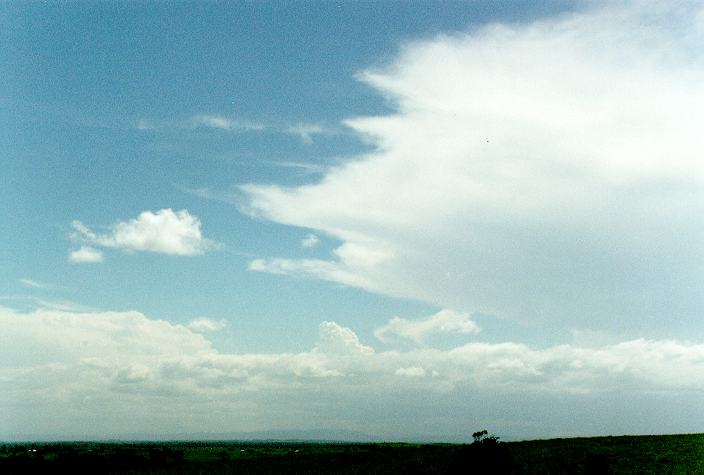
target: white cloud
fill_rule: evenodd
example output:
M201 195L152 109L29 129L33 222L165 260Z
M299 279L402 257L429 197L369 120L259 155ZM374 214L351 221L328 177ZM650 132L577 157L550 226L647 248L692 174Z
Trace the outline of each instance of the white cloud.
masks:
M203 127L219 129L229 131L257 131L264 130L266 126L260 123L249 121L237 120L217 115L196 115L191 118L191 121L194 127Z
M183 118L175 120L152 119L144 118L137 120L134 126L137 130L144 131L184 130L191 130L199 128L205 128L216 129L231 132L237 132L260 131L267 129L266 125L259 122L243 119L212 114L195 114L188 118Z
M101 251L92 247L88 246L82 246L78 249L70 252L68 257L69 261L76 263L98 263L103 262L103 255Z
M186 325L189 329L198 333L216 332L221 330L226 327L226 322L223 320L213 320L208 318L202 317L190 320Z
M562 345L538 349L516 343L471 343L448 350L417 348L406 351L377 351L362 343L352 330L330 321L321 323L319 340L308 352L271 354L230 354L217 351L205 337L184 326L149 318L139 312L77 312L42 310L24 313L0 307L0 424L6 436L25 432L102 436L144 432L152 434L188 431L258 430L267 428L350 427L349 415L357 415L361 430L379 434L431 433L429 427L441 434L458 427L470 430L489 420L503 433L538 435L573 428L575 414L585 411L604 424L599 433L612 433L622 427L613 425L636 404L642 409L669 401L690 401L695 407L704 385L704 344L665 340L634 340L594 347ZM640 416L625 421L623 430L650 431L662 430L656 411L639 411ZM701 425L704 421L682 405L679 420ZM525 403L525 411L516 410L516 397ZM390 432L388 420L400 425ZM593 425L581 429L594 434ZM554 419L564 407L564 418ZM183 413L193 414L193 420L183 418ZM102 424L86 424L98 418Z
M425 370L421 367L413 366L415 367L400 368L396 370L394 374L398 376L411 377L424 377L426 374Z
M318 135L335 133L333 131L319 124L312 124L300 123L288 127L285 132L292 135L297 135L304 144L312 144L313 142L314 136Z
M305 238L301 240L301 246L305 248L311 248L316 246L320 243L320 239L314 234L307 234Z
M175 185L179 190L197 197L209 200L218 201L233 204L239 204L237 193L232 191L220 190L216 190L206 187L201 187L193 188L180 185Z
M449 309L445 309L427 318L418 320L409 320L398 317L394 317L385 325L375 330L374 334L376 338L383 342L404 341L410 341L419 344L424 343L427 338L432 335L443 334L467 334L479 332L479 326L465 313L459 313Z
M156 212L144 211L135 219L114 224L108 234L97 234L79 221L73 221L72 226L76 232L72 237L76 240L82 240L94 245L131 251L147 251L172 255L189 256L202 254L207 250L217 247L217 243L202 236L200 220L185 210L175 212L170 209L162 209ZM76 262L96 262L93 258L102 260L102 255L94 249L83 247L71 254L70 259Z
M530 24L492 25L463 35L443 36L407 44L400 55L384 68L361 72L359 78L388 97L398 107L394 115L349 119L346 124L376 147L374 151L329 169L319 182L295 187L244 185L250 213L276 222L322 232L344 242L329 260L275 258L253 260L250 269L323 278L387 295L417 299L440 307L577 326L588 319L597 328L645 318L661 318L675 309L680 321L694 321L704 308L704 293L697 291L704 276L704 227L694 216L704 215L704 138L697 125L704 122L704 67L700 3L684 3L672 10L648 3L633 6L607 7Z
M41 282L28 278L21 278L17 280L23 285L23 286L38 289L45 289L53 287L51 286L53 285Z
M305 144L313 144L315 136L324 135L334 135L338 133L335 129L316 123L308 123L302 122L287 126L268 124L252 120L213 114L195 114L186 119L174 120L158 120L143 118L138 120L134 125L137 130L146 131L179 129L184 130L202 128L214 129L231 132L265 131L296 136Z
M265 163L267 163L275 167L282 168L295 169L307 174L319 174L324 172L327 170L327 166L325 165L307 162L278 161L270 161Z
M320 324L319 333L319 340L316 346L317 351L327 354L369 354L373 353L373 349L360 343L356 334L350 329L339 325L334 322L326 321Z
M139 121L138 119L136 126L137 130L143 131L147 131L154 130L158 127L151 121L146 119L140 119Z
M84 305L75 302L64 300L47 300L31 295L0 295L0 300L4 300L12 302L12 308L19 308L27 310L34 310L38 309L63 311L70 312L86 312L93 311L93 309Z

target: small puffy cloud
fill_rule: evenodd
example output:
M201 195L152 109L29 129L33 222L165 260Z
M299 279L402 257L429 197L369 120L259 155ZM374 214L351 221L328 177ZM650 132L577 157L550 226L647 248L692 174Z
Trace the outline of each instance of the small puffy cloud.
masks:
M397 340L406 341L410 341L421 345L430 335L445 334L467 334L479 332L479 326L465 313L460 313L447 308L427 318L416 320L409 320L398 317L394 317L385 325L375 330L374 335L381 341L386 343Z
M191 320L185 325L192 330L199 333L216 332L221 330L225 328L226 324L225 320L214 320L203 317L199 317Z
M196 115L191 118L191 121L194 127L203 127L212 128L229 131L258 131L267 128L263 124L254 122L237 120L217 115Z
M89 246L82 246L78 249L70 252L68 258L70 262L77 263L98 263L103 262L103 253L99 250Z
M307 234L305 238L301 240L301 245L305 248L309 248L314 247L320 243L320 239L316 235L311 233L312 234Z
M199 255L210 249L217 247L217 243L203 237L200 220L185 210L175 212L171 209L162 209L156 212L144 211L137 218L114 224L108 233L98 235L78 220L71 223L75 232L72 238L78 241L84 241L92 245L131 251L146 251L165 254L185 256ZM96 258L96 250L88 247L83 247L70 255L70 259L76 262L88 262L82 259Z

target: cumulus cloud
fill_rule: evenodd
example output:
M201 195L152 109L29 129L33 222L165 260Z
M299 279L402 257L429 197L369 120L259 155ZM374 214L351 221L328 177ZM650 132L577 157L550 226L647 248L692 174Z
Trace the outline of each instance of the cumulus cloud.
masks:
M99 263L104 261L103 253L99 250L89 246L82 246L78 249L70 252L68 258L70 262L79 263Z
M207 318L203 317L199 317L191 320L185 325L193 331L200 333L215 332L222 330L226 327L226 322L223 320L214 320Z
M650 3L610 6L533 23L487 26L467 33L408 43L394 60L382 68L360 72L358 78L387 97L397 110L393 115L349 119L345 123L376 150L329 169L319 182L294 187L248 184L243 187L251 214L280 223L320 231L343 242L330 259L261 258L252 262L250 269L324 279L387 295L416 299L444 308L575 326L587 320L606 327L617 321L659 317L675 311L679 319L691 321L704 310L704 293L697 291L704 275L704 227L694 217L704 213L704 139L698 124L704 123L704 64L701 4L685 1L672 9Z
M375 330L374 333L375 337L381 341L386 343L399 340L402 341L410 341L420 345L430 336L440 334L467 334L479 332L479 326L472 320L468 314L456 312L450 309L445 309L427 318L416 320L409 320L398 317L394 317L385 325Z
M320 324L319 333L319 340L316 346L316 350L328 354L369 354L373 353L373 349L360 343L358 337L351 329L341 326L334 322L326 321Z
M389 416L409 433L429 433L428 427L448 431L492 416L492 405L499 414L512 413L511 421L502 422L502 433L517 433L544 434L546 429L534 420L534 410L548 418L563 406L567 413L550 430L573 427L575 413L585 410L608 425L637 400L661 404L660 396L697 399L704 386L704 344L690 342L638 339L600 346L561 345L539 349L516 343L470 343L446 350L425 347L402 351L377 351L361 342L353 330L330 321L320 324L318 341L307 352L231 354L217 351L209 340L189 327L154 319L137 312L74 312L43 309L25 313L0 307L0 424L6 437L29 430L73 435L90 429L92 437L145 431L154 434L177 430L218 431L291 427L349 427L346 414L357 414L365 431L388 431ZM631 419L630 429L646 421L650 431L663 429L651 418L658 410ZM526 413L516 412L516 396L526 403ZM193 425L183 418L183 413L194 414ZM701 424L704 420L697 416L690 423Z
M131 251L146 251L173 255L188 256L199 255L210 249L217 247L217 243L203 237L200 220L185 210L175 212L171 209L162 209L156 212L144 211L137 218L126 221L120 221L113 225L108 233L102 234L96 233L79 221L73 221L72 226L75 232L71 237L77 241L84 241L92 245ZM102 260L102 255L99 251L85 246L80 249L71 253L70 259L75 262L98 262Z

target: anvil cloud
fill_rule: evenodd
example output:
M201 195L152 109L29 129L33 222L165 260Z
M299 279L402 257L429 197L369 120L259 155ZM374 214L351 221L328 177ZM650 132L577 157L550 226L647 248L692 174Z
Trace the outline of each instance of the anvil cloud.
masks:
M329 170L319 182L293 187L251 184L243 186L248 212L276 222L305 228L341 242L330 259L260 258L251 262L250 269L282 274L305 275L466 312L480 312L526 321L550 321L607 328L615 321L698 318L704 307L704 293L697 290L704 277L704 227L698 217L704 215L704 135L700 132L704 117L704 16L699 5L663 7L646 3L602 8L527 24L489 25L467 33L408 43L389 65L359 73L359 79L383 94L397 111L390 115L347 119L346 125L374 147L372 151Z

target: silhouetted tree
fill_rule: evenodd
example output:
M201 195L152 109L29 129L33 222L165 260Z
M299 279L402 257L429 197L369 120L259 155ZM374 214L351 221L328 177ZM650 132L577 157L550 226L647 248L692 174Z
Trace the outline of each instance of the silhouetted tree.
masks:
M483 431L473 432L472 436L474 440L472 445L482 445L486 446L499 444L499 437L492 435L488 435L488 430L481 430Z
M506 450L499 441L499 437L489 434L487 430L480 430L472 434L473 441L470 445L465 445L458 455L453 467L453 472L458 473L479 473L483 472L495 474L510 473Z

